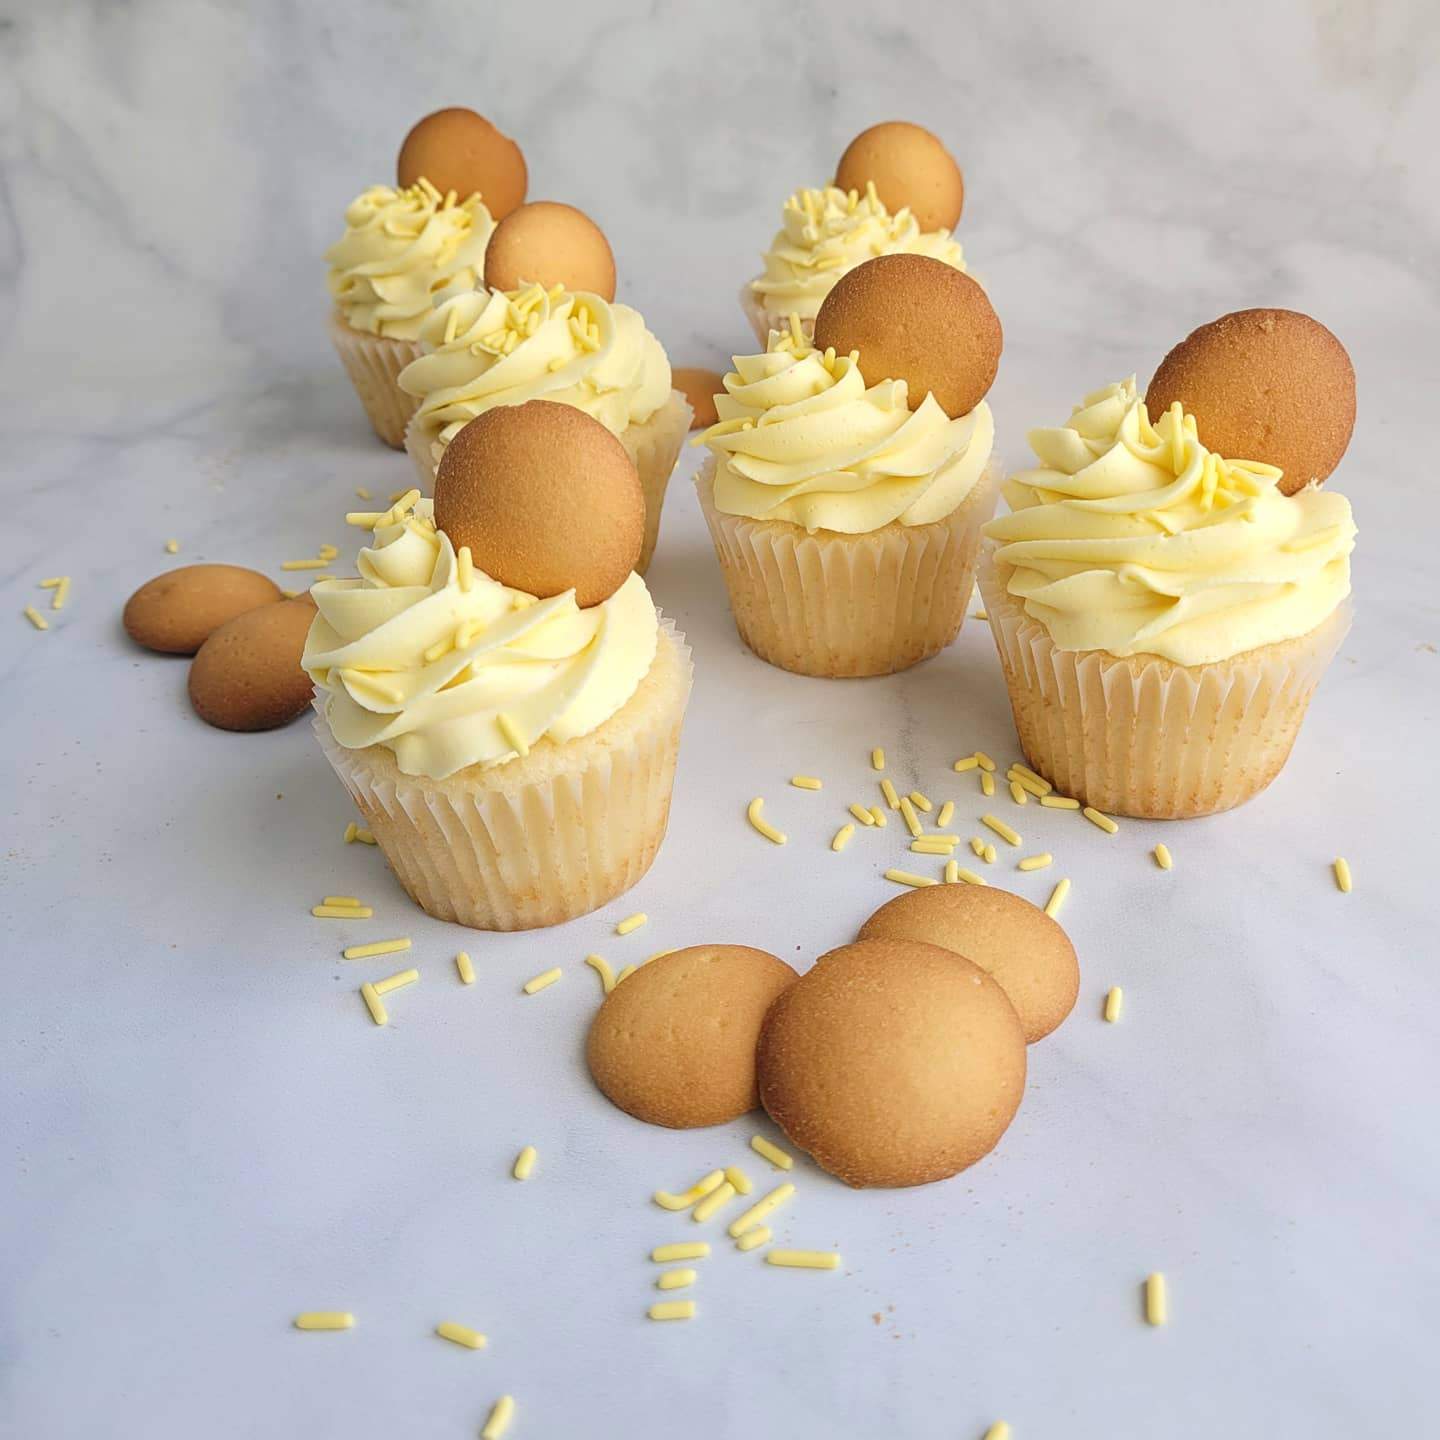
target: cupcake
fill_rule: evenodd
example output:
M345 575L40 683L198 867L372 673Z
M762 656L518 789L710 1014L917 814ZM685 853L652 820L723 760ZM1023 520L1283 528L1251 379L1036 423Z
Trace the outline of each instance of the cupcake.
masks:
M422 486L428 490L448 445L468 422L498 406L514 406L536 398L569 405L594 418L621 442L638 472L645 499L645 531L637 567L643 573L654 551L667 485L690 424L691 407L671 384L671 371L664 350L635 310L596 295L533 283L514 290L482 290L450 297L427 318L420 331L422 355L404 369L399 383L418 406L406 430L405 443Z
M332 306L329 328L331 339L378 437L399 449L415 402L395 383L404 367L419 355L418 339L423 322L440 298L482 284L487 245L498 221L524 198L526 165L516 145L475 112L451 109L426 117L409 133L399 155L397 186L377 185L362 192L346 210L344 235L325 252Z
M962 174L937 137L917 126L892 122L869 129L847 147L832 185L798 190L783 203L780 228L763 257L763 271L741 289L741 304L761 346L766 345L771 330L783 330L795 314L807 339L813 336L815 316L834 285L852 268L879 255L906 253L926 255L964 272L963 248L951 235L964 203Z
M683 637L658 615L642 579L631 570L643 536L643 497L629 456L602 425L569 406L533 402L489 411L464 428L446 451L432 502L413 490L383 514L351 518L373 529L373 542L359 553L358 578L321 582L311 591L318 609L302 662L317 686L315 729L322 747L408 894L432 916L491 931L554 925L602 906L635 884L649 867L665 832L691 666Z
M983 396L995 371L965 392L908 374L881 334L867 334L864 346L816 348L795 316L785 331L772 331L764 353L736 357L715 404L720 420L700 437L712 452L696 481L741 638L763 660L797 673L829 677L879 675L907 668L947 647L959 632L971 592L982 526L993 510L998 474L992 458L994 425ZM908 314L904 301L931 307L930 325L959 332L969 323L944 286L932 291L924 282L940 271L985 299L974 283L936 261L908 255L870 263L920 272L914 289L873 295L879 320ZM870 267L866 265L837 287L826 307L847 300ZM817 320L823 333L830 315L827 308ZM840 339L848 327L837 321L832 327Z
M1031 432L1039 467L1016 474L1003 487L1012 511L987 525L981 585L1026 762L1064 792L1104 811L1149 818L1186 818L1231 808L1264 789L1285 763L1317 683L1350 626L1350 555L1356 534L1348 501L1311 483L1287 495L1280 467L1257 460L1230 460L1205 448L1202 429L1178 398L1153 421L1132 379L1087 394L1065 425ZM1231 376L1236 394L1270 393ZM1283 433L1287 422L1272 415L1269 433Z

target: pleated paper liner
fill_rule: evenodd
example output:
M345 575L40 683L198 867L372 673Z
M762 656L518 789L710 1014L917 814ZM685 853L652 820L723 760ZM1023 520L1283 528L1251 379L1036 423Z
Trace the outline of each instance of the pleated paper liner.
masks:
M772 329L783 331L788 329L790 311L768 309L765 297L754 291L749 281L742 288L739 299L747 319L758 340L760 350L764 351L768 343L769 334ZM807 340L813 340L814 318L802 318L799 323Z
M396 449L404 448L406 427L419 402L398 387L398 373L422 353L417 342L374 335L352 329L336 312L332 312L327 323L330 337L376 434L385 443Z
M673 391L666 403L645 422L628 426L618 437L637 469L645 499L646 513L645 537L636 570L643 575L648 567L657 542L662 512L669 481L688 433L693 411L681 391ZM414 465L418 482L424 493L431 494L440 456L443 452L423 431L416 416L405 429L404 446Z
M726 582L739 635L760 658L795 673L833 678L889 674L923 661L949 645L961 629L972 590L981 528L993 512L1000 466L993 459L962 504L943 520L915 527L893 523L869 534L810 533L793 524L721 514L713 502L715 463L712 456L696 477L697 489Z
M322 713L312 721L318 740L408 895L430 915L481 930L512 931L555 925L598 909L634 886L650 867L666 831L683 716L693 677L690 650L672 622L662 619L656 659L633 697L595 732L565 744L542 742L528 755L491 768L470 768L440 782L401 773L390 750L379 745L352 752L337 744Z
M1255 796L1273 780L1288 758L1316 686L1350 628L1352 609L1348 601L1309 634L1206 665L1182 666L1153 654L1121 658L1099 651L1058 650L1044 626L1028 616L1006 588L1010 567L997 564L989 543L981 562L980 584L1027 764L1065 793L1108 813L1154 819L1193 818L1232 808Z

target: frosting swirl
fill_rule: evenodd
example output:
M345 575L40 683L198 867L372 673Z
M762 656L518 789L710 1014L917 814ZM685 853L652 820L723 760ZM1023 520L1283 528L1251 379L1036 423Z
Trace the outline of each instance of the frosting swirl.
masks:
M1113 655L1156 654L1185 666L1216 662L1257 647L1302 636L1325 620L1350 592L1349 561L1356 531L1345 497L1312 486L1287 497L1276 488L1281 471L1258 462L1222 459L1202 446L1194 419L1176 404L1153 425L1131 378L1088 394L1064 426L1033 430L1028 438L1042 466L1014 475L1003 488L1014 513L991 520L984 532L999 542L997 561L1012 568L1006 587L1064 650L1103 650Z
M869 533L895 521L912 527L947 517L971 492L984 470L993 446L993 418L983 400L970 414L952 421L929 394L915 411L908 410L906 382L887 379L867 389L854 354L844 357L809 346L793 321L790 331L772 331L766 353L734 358L735 370L724 377L725 394L715 397L719 421L701 437L717 456L713 501L720 512L849 534Z
M890 215L870 183L864 192L833 187L799 189L787 199L782 211L782 225L764 256L764 270L750 285L770 311L813 320L830 290L847 271L877 256L901 252L928 255L964 272L963 247L946 231L923 232L907 207Z
M470 566L468 549L457 554L448 536L434 527L432 502L412 491L374 524L374 543L358 553L359 578L319 582L311 591L318 609L301 662L325 696L324 712L337 742L353 750L381 744L393 752L401 772L442 779L470 765L491 766L528 753L542 738L561 743L591 733L629 700L650 668L657 647L658 617L643 580L634 572L608 600L588 609L577 608L573 590L542 601L502 584Z
M631 424L644 423L669 400L672 374L664 350L635 310L589 293L532 285L512 292L479 290L450 297L427 318L418 335L424 353L399 374L400 388L421 400L415 421L439 452L469 420L498 405L516 405L539 398L580 408L618 435Z
M381 185L368 188L347 207L345 235L325 252L330 292L345 322L356 330L399 339L415 340L437 297L453 288L471 289L482 283L485 250L495 225L478 193L459 201L453 191L443 195L424 177L404 191Z

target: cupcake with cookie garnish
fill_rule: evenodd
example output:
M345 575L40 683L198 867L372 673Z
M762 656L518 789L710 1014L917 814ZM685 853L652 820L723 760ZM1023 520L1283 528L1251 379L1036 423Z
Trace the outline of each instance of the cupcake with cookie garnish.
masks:
M922 661L952 643L962 624L973 583L981 526L992 512L999 475L993 456L994 422L984 398L996 373L1001 345L1000 324L979 286L959 272L926 256L881 256L854 270L831 292L819 314L812 344L797 317L758 354L736 357L716 403L719 421L699 437L713 452L696 481L741 638L760 658L788 670L826 678L890 674Z
M404 441L422 485L428 489L450 441L469 421L493 408L539 399L572 406L595 418L621 442L637 470L645 497L646 529L637 568L643 573L654 551L666 489L692 418L689 404L673 384L666 351L634 309L614 302L615 268L605 236L586 216L570 207L545 202L521 207L497 228L487 259L487 288L451 297L429 316L419 332L421 354L399 377L417 407Z
M1163 820L1204 815L1239 805L1269 784L1288 758L1317 683L1350 628L1350 559L1356 533L1348 500L1320 486L1344 454L1354 417L1354 373L1342 346L1318 321L1289 312L1252 310L1205 326L1170 353L1142 401L1132 379L1089 393L1064 424L1030 433L1039 467L1016 474L1003 487L1012 512L990 522L981 585L1026 762L1066 793L1104 811ZM1221 437L1246 459L1231 459L1209 447Z
M518 146L477 113L464 109L446 109L426 117L411 130L399 152L396 186L375 185L362 192L346 210L344 235L325 252L333 307L329 322L330 337L378 437L399 449L415 401L396 384L401 370L419 355L419 332L438 300L454 292L472 290L482 282L487 246L497 223L524 200L527 168Z
M536 401L488 410L456 435L442 459L432 502L413 490L383 514L351 517L374 531L353 579L321 582L312 589L318 612L302 660L317 686L316 736L405 889L428 914L480 929L508 931L552 925L596 909L634 885L649 867L665 833L683 716L691 684L690 651L632 570L643 538L644 508L638 477L623 447L602 425L571 406Z
M818 311L835 284L854 267L880 255L903 253L925 255L964 272L963 248L951 235L963 208L964 184L961 170L938 137L921 127L904 122L889 122L867 129L846 147L831 185L795 190L782 206L781 226L763 257L763 271L741 288L741 305L762 347L771 330L783 330L795 314L806 337L812 337Z

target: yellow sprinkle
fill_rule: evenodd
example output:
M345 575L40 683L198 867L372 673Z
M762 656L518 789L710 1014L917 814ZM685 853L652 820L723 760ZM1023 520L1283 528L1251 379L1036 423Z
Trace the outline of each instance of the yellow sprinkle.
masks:
M388 1025L388 1013L373 985L369 982L364 982L360 988L360 992L374 1023L378 1026Z
M735 1244L738 1250L746 1252L768 1243L774 1237L769 1226L760 1225L750 1229L736 1239Z
M1112 1023L1118 1022L1121 1017L1123 1006L1123 990L1119 987L1113 987L1107 993L1104 1004L1103 1014L1106 1021Z
M702 1177L686 1191L678 1193L656 1191L652 1197L653 1201L662 1208L676 1212L688 1209L706 1196L720 1187L725 1180L725 1171L717 1169Z
M833 852L841 852L853 837L855 828L852 824L846 823L837 830L832 838L830 847Z
M1018 761L1011 764L1010 772L1030 781L1034 785L1040 787L1040 795L1049 794L1053 789L1052 784L1037 772Z
M614 984L616 987L634 973L638 966L634 964L627 964L615 975Z
M467 952L461 951L455 955L455 964L461 983L468 985L473 984L475 980L475 973L472 961Z
M973 836L969 842L972 852L979 858L983 859L987 846L986 842L982 836Z
M1080 803L1077 799L1053 794L1049 794L1042 797L1040 802L1044 807L1071 810L1080 810Z
M887 777L880 780L880 787L887 806L893 810L899 807L899 798L891 781Z
M883 809L879 806L875 806L871 808L871 814L875 825L880 828L884 828L888 823L886 815Z
M987 1430L982 1440L1011 1440L1011 1428L1004 1420L993 1423Z
M649 1255L653 1262L663 1264L706 1258L712 1253L709 1243L704 1241L665 1244L654 1248Z
M356 487L355 492L357 498L368 501L372 498L371 493L366 487Z
M501 1440L513 1418L515 1407L513 1397L503 1394L495 1403L481 1432L481 1440Z
M643 912L637 912L619 922L616 926L615 933L620 936L628 935L648 922L648 915Z
M980 785L983 796L990 797L995 794L995 785L993 776L990 772L982 770L980 773Z
M885 768L886 761L884 748L876 747L871 751L871 759L872 769L876 771L883 771Z
M364 959L382 955L407 951L411 948L411 939L406 937L348 947L341 952L344 959L351 960Z
M696 1205L692 1213L692 1220L701 1223L706 1222L735 1197L737 1192L733 1185L726 1179Z
M942 805L935 822L938 829L943 830L947 828L953 817L955 806L953 801L948 800Z
M911 853L949 858L954 848L954 842L946 838L931 836L922 836L911 841L909 848Z
M883 877L891 882L918 888L926 887L938 884L938 880L893 868L885 871Z
M823 782L819 778L806 775L795 775L790 778L790 783L793 787L813 791L818 791L822 789Z
M324 558L317 557L303 560L289 560L281 563L280 568L284 571L320 570L326 568L331 561Z
M695 1269L686 1267L669 1270L662 1273L656 1280L656 1288L665 1291L687 1288L695 1283L698 1277L698 1273Z
M537 1157L537 1152L534 1146L526 1144L518 1154L512 1166L512 1177L519 1181L524 1181L529 1179L533 1172Z
M913 789L909 794L909 799L914 806L923 813L930 813L933 808L932 802L923 793Z
M747 818L752 827L763 836L777 845L784 845L787 841L787 836L764 820L762 813L764 802L763 797L757 797L752 800L747 808Z
M982 853L982 858L986 864L996 864L997 856L997 852L993 843L985 843Z
M1028 793L1018 780L1012 779L1009 786L1012 798L1017 805L1024 805L1028 803Z
M352 821L347 824L343 839L346 844L354 843L357 838L358 828L355 822Z
M547 988L555 983L561 978L562 972L561 967L552 967L552 968L533 977L522 986L525 995L532 995Z
M973 613L973 618L979 621L988 621L988 611L983 608L979 608Z
M43 585L43 588L53 588L54 592L52 596L51 605L52 612L63 609L68 599L71 583L71 576L62 576L54 583L53 587Z
M180 548L178 540L170 539L165 542L164 547L165 551L170 554L177 554Z
M1168 1300L1166 1283L1164 1274L1157 1272L1149 1275L1145 1282L1145 1316L1147 1323L1153 1326L1164 1326L1168 1320Z
M353 907L360 906L364 903L357 897L332 895L323 897L322 904L326 906L348 906Z
M506 742L521 759L527 757L531 750L513 718L505 712L497 712L496 717L496 724Z
M987 813L981 817L981 822L1012 846L1019 846L1022 842L1020 835L1010 826L991 814Z
M978 763L978 758L974 755L970 755L956 760L953 764L953 770L960 773L963 773L977 767Z
M40 612L33 606L26 606L22 612L24 616L36 630L43 631L48 630L49 626L48 622Z
M304 1331L328 1331L349 1330L355 1326L355 1316L349 1312L304 1312L294 1317L294 1328Z
M1173 859L1169 850L1165 844L1161 843L1156 845L1152 853L1158 867L1165 871L1173 868Z
M1107 834L1115 834L1120 827L1113 819L1092 807L1087 806L1082 811L1084 817Z
M977 750L974 755L976 762L980 768L988 773L995 771L997 767L992 758L988 756L985 752Z
M784 1182L773 1190L731 1222L728 1232L732 1238L737 1238L745 1232L768 1217L771 1213L784 1204L793 1196L795 1189L794 1183Z
M863 826L872 827L877 823L871 811L857 802L851 804L847 809Z
M599 955L594 953L586 955L584 963L594 969L602 983L603 993L608 995L613 989L616 983L616 977L608 962Z
M1035 855L1023 858L1019 861L1017 867L1020 871L1027 872L1038 870L1049 867L1053 862L1053 856L1048 852L1043 852Z
M375 846L377 842L372 832L367 828L363 827L359 827L355 830L354 839L356 842L371 846Z
M647 1313L649 1319L656 1321L689 1320L693 1318L696 1312L696 1306L693 1300L658 1302L650 1307Z
M394 974L374 983L373 987L377 995L383 995L418 982L420 975L418 969L412 968Z
M763 1136L755 1134L749 1142L752 1149L777 1169L788 1171L793 1167L794 1161L791 1156Z
M1027 773L1022 773L1013 767L1006 776L1012 785L1019 785L1021 789L1041 800L1051 791L1048 783L1039 781Z
M1335 881L1338 888L1342 893L1351 893L1353 886L1353 879L1351 870L1348 860L1343 857L1337 857L1333 863L1333 869Z
M487 1340L485 1335L471 1328L452 1321L445 1321L436 1325L435 1330L436 1335L457 1345L473 1350L479 1350L486 1346Z
M474 572L472 553L469 546L462 546L457 555L457 582L462 593L467 593L472 589Z
M918 838L924 833L913 806L908 796L899 798L898 808L906 826L913 838Z
M675 947L659 950L647 956L640 964L647 964L654 960L658 959L675 952Z
M781 1267L826 1270L834 1270L840 1267L841 1257L838 1253L800 1250L776 1249L767 1252L765 1259L768 1264Z
M753 1188L753 1184L747 1175L737 1166L727 1166L724 1172L725 1178L734 1188L737 1194L743 1196L749 1195Z
M959 883L959 872L960 868L958 862L952 858L948 860L944 868L944 883L950 884Z
M60 586L67 577L49 577L41 580L38 584L38 588L45 589L54 589Z
M1070 890L1071 883L1068 878L1062 878L1054 887L1044 908L1046 914L1053 918L1057 916L1065 902Z
M319 918L367 919L373 917L373 908L356 904L343 905L327 903L312 907L311 912L312 916Z
M987 886L988 882L983 877L968 869L957 865L956 875L958 879L968 884L982 886Z

